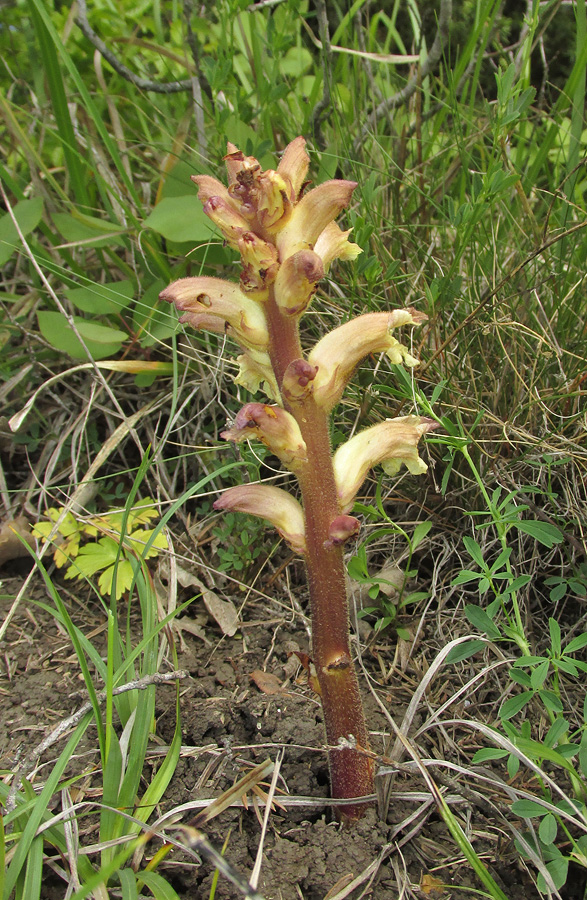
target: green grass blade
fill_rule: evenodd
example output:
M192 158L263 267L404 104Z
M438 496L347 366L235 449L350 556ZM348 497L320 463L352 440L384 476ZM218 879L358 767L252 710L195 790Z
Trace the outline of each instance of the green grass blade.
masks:
M136 206L141 207L140 199L137 194L134 186L125 169L117 147L106 128L103 119L92 98L81 75L63 44L54 26L46 6L42 0L28 0L34 5L36 13L46 28L47 34L71 77L89 115L102 140L105 149L113 163L121 180Z
M71 757L88 726L92 717L89 713L79 724L69 739L53 768L41 792L38 797L30 814L6 873L3 896L3 900L8 900L25 865L38 828L42 821L51 798L57 789L61 777L70 761Z
M39 14L37 6L33 0L27 0L39 46L41 60L46 77L52 105L64 155L68 177L77 203L88 206L89 200L86 186L88 181L87 166L82 162L83 158L77 149L77 143L69 111L65 89L54 42L51 38L45 21Z
M161 799L176 769L180 756L182 738L179 697L179 682L176 687L176 724L172 742L164 759L156 774L143 795L134 816L146 823L156 805Z

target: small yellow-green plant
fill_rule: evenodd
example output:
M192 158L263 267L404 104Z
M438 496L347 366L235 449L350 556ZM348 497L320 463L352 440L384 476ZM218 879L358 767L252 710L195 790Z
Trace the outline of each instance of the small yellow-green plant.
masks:
M57 507L49 508L46 513L50 521L37 523L33 530L33 535L47 542L57 526L57 532L52 539L56 545L53 554L57 568L68 566L65 572L65 579L80 579L92 577L99 572L98 589L103 596L111 596L113 592L117 600L131 587L135 571L131 560L140 558L151 559L157 557L161 550L169 549L165 533L159 532L152 538L155 530L149 525L160 516L152 499L146 498L137 502L130 512L114 511L81 519ZM145 554L145 546L152 539L151 543Z

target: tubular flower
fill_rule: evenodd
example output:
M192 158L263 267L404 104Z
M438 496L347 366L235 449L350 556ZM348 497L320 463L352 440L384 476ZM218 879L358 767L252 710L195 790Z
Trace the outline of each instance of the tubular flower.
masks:
M287 492L277 487L258 484L248 484L230 488L222 493L213 505L216 510L234 510L267 519L277 530L294 552L303 555L306 551L304 514L300 503Z
M252 349L248 349L245 353L236 358L239 365L239 371L234 382L254 394L261 388L271 400L278 402L280 397L280 391L274 374L269 355L265 352Z
M314 383L314 398L318 405L329 410L338 402L357 364L366 356L371 353L385 352L392 363L403 363L408 366L416 366L419 362L390 334L393 328L408 324L416 325L428 318L414 309L406 309L389 312L369 313L350 320L327 334L315 345L308 358L309 364L317 366L318 370Z
M264 314L261 307L251 298L242 292L236 284L216 278L203 276L176 280L159 294L160 298L174 303L177 309L184 313L179 321L189 323L195 328L204 328L214 331L223 331L226 322L239 342L246 347L265 349L268 343L268 333ZM218 327L210 327L213 319L218 319Z
M303 186L309 166L309 157L305 149L306 142L304 138L300 136L290 143L286 148L283 153L277 169L277 173L287 180L291 186L291 197L292 201L297 201Z
M330 180L318 186L305 195L295 206L289 221L277 234L277 247L281 262L300 250L312 249L323 231L340 213L350 202L352 194L356 186L356 182L340 180Z
M361 432L342 445L335 453L333 461L335 478L340 508L344 513L351 509L356 495L371 468L381 463L387 475L395 475L403 463L412 474L423 474L427 469L426 464L419 458L417 450L419 440L423 435L437 427L438 423L431 419L411 415L383 421Z
M295 418L281 407L265 405L257 402L252 402L245 405L238 413L231 428L221 433L221 437L238 443L254 436L265 444L286 466L295 471L306 461L306 446Z
M289 257L279 268L275 282L275 295L277 304L284 314L289 316L300 315L307 307L317 287L317 282L324 276L324 269L321 257L311 250L302 250Z

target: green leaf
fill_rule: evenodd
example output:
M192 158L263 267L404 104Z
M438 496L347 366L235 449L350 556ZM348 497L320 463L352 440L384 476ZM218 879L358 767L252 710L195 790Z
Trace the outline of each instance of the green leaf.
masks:
M551 813L547 813L540 823L538 832L541 841L542 841L546 844L553 844L557 836L558 826L555 816Z
M162 876L155 872L149 872L142 870L138 876L140 880L152 893L156 900L180 900L179 896L171 886Z
M215 229L210 219L206 216L194 190L192 194L176 197L170 197L162 199L143 222L144 228L150 228L168 240L176 242L205 243L218 234Z
M548 811L543 805L535 801L527 799L521 799L513 802L511 808L514 814L522 818L530 818L547 815Z
M561 658L552 662L559 670L573 677L577 677L579 673L579 669L580 665L579 661L575 661L570 659Z
M22 200L13 207L13 213L21 231L25 237L38 226L43 214L43 200L39 197L27 200ZM0 266L3 266L20 246L21 242L16 228L9 213L0 217Z
M37 315L39 327L42 335L54 349L66 353L73 358L87 360L87 354L81 342L71 328L68 320L62 313L53 311L39 311ZM93 358L99 360L116 354L128 337L126 333L113 328L88 321L79 317L73 317L74 322L88 349Z
M502 704L499 711L499 715L502 720L509 720L522 710L533 697L533 691L524 691L518 695L509 699Z
M557 620L549 616L549 630L552 650L555 655L560 655L562 643L561 640L561 630Z
M549 729L544 739L545 744L550 747L554 747L558 742L568 731L568 723L564 718L560 717L555 720Z
M529 520L521 520L513 523L518 530L532 537L540 543L549 548L563 541L564 537L562 533L558 527L545 522Z
M535 690L539 690L543 685L547 677L550 665L549 660L545 660L533 669L531 673L531 687Z
M89 284L85 286L69 289L64 292L71 302L80 309L94 315L108 315L117 313L129 306L133 298L134 288L130 279L106 284Z
M93 576L97 572L109 565L113 564L117 554L117 543L110 538L105 537L96 543L90 543L80 549L79 553L75 560L68 569L65 575L66 579L89 577Z
M583 776L587 778L587 730L584 730L581 739L578 756L579 764Z
M467 551L472 558L483 571L486 567L482 549L478 543L474 539L469 536L463 536L463 542Z
M446 658L447 664L459 662L470 657L485 648L485 642L481 640L471 640L458 645L452 648Z
M565 654L573 653L587 646L587 632L585 632L572 639L569 643L565 648Z
M158 279L141 295L134 305L133 316L133 332L138 336L142 347L150 347L176 333L179 328L179 320L169 303L159 300L159 295L165 286L165 282Z
M563 710L563 705L559 698L553 691L549 690L541 689L538 693L539 696L547 710L554 713L556 716L562 714Z
M124 241L120 236L122 230L119 224L102 219L79 214L72 215L65 213L53 213L51 217L58 231L66 242L74 244L86 243L91 250L103 247L124 246Z
M478 606L473 604L466 604L464 611L466 616L473 626L482 632L488 635L491 639L496 640L500 638L501 634L500 630L485 610Z
M558 890L564 886L566 882L568 874L569 859L562 856L548 863L546 867L552 879L556 889ZM540 891L546 894L550 893L550 889L541 873L539 873L537 879L537 886Z
M490 748L486 748L476 751L472 759L472 764L480 764L488 761L502 759L508 755L508 751Z
M432 521L425 521L417 524L411 537L410 548L413 553L419 545L424 539L432 527Z
M114 592L115 597L118 601L123 594L131 588L134 577L134 570L131 564L127 559L121 558L117 566L113 565L109 567L103 572L98 581L98 587L103 596L109 596L113 593L114 579L116 576L116 582Z

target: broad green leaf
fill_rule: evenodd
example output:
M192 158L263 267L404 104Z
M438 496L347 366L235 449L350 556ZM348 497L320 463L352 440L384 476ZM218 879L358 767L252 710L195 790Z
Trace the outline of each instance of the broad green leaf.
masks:
M21 231L25 237L38 226L43 214L43 200L39 197L26 200L22 200L13 207L13 213ZM21 242L16 228L9 213L7 213L0 218L0 266L3 266L20 246Z
M304 74L312 65L312 56L307 49L300 45L291 48L282 56L279 62L280 69L283 75L296 78Z
M81 287L68 289L65 293L69 300L81 310L96 315L104 315L115 314L128 307L133 298L134 287L130 279L106 284L90 284Z
M481 640L471 640L458 645L452 648L446 658L447 664L459 662L470 657L485 648L485 642Z
M180 900L179 896L171 886L162 876L155 872L149 872L142 870L138 876L139 880L151 891L155 900Z
M482 549L478 543L474 539L469 536L463 536L463 542L467 551L476 564L482 569L486 568Z
M89 249L96 249L101 247L124 246L124 240L120 235L123 230L119 224L102 219L79 214L73 215L66 213L53 213L51 217L58 231L67 243L74 244L82 244L87 243Z
M513 802L511 808L514 814L523 818L530 818L547 815L548 811L543 805L535 801L527 799L521 799Z
M499 711L499 715L502 720L507 720L513 717L522 710L533 697L533 691L524 691L518 695L509 699L503 703Z
M142 347L149 347L160 341L165 340L175 333L180 328L178 317L170 304L159 300L159 294L166 285L163 280L157 280L137 299L133 311L133 331L140 341Z
M581 739L578 756L580 769L583 775L587 778L587 730L584 730Z
M81 548L75 562L70 566L65 575L66 579L90 577L102 569L113 564L116 558L118 550L118 545L115 541L108 537L104 537L97 542L90 543Z
M540 543L549 548L557 544L562 542L564 538L562 533L558 527L545 522L528 520L521 520L513 523L518 530L532 537Z
M217 234L211 221L203 211L202 205L197 198L196 190L185 196L163 198L155 207L143 223L145 228L150 228L168 240L176 242L190 242L195 243L208 242L213 236Z
M134 577L134 570L130 562L126 558L121 558L117 566L113 565L107 568L101 575L98 581L98 587L101 593L105 596L109 596L112 592L114 584L114 579L116 575L116 582L114 594L116 599L119 600L123 594L131 588Z
M558 742L568 731L568 723L564 718L560 717L555 720L549 729L544 739L545 744L553 748Z
M539 838L546 844L553 844L556 838L558 829L558 825L555 817L552 813L548 813L541 821L539 827Z
M537 693L547 709L556 715L560 715L563 711L563 706L561 701L557 695L551 690L542 689Z
M561 652L562 641L561 643L561 630L557 620L551 617L549 619L549 629L552 652L557 655Z
M473 604L467 604L464 611L468 619L474 627L486 634L492 639L496 640L500 638L501 634L500 630L485 610L478 606Z
M66 353L75 359L87 359L87 354L81 342L71 328L66 317L59 312L51 311L40 311L37 313L39 328L42 335L54 349ZM88 349L94 359L102 359L115 354L120 350L123 342L127 340L128 335L124 332L77 317L72 318Z
M545 660L533 669L531 673L531 687L535 690L539 690L543 685L547 677L550 665L550 661Z
M137 874L130 868L120 868L116 874L120 882L122 896L122 900L138 900Z
M562 856L548 863L546 867L557 890L561 889L565 885L568 875L569 859ZM551 892L550 889L541 873L539 873L537 879L537 887L542 893L547 894Z

